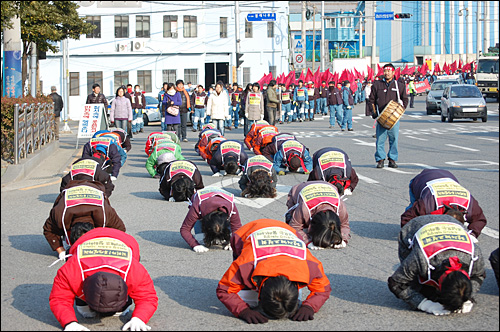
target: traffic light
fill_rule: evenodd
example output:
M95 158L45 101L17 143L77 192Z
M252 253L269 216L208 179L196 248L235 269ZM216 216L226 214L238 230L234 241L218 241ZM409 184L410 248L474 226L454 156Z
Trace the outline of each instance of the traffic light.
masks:
M411 18L412 14L408 13L395 13L394 15L394 19L406 19Z
M237 66L235 67L239 68L244 61L239 59L244 55L241 53L236 53L236 62Z

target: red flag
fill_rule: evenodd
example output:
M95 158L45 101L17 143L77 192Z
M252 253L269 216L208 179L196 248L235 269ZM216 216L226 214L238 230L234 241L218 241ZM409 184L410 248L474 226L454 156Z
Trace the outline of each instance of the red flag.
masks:
M401 75L405 75L409 74L408 64L406 64L405 68L401 71Z
M427 63L426 61L421 67L419 71L419 73L425 76L427 72L428 68Z
M440 72L441 70L439 65L440 64L436 62L434 68L433 74L437 72Z
M304 83L307 84L310 80L311 82L313 78L313 74L310 68L308 68Z
M357 84L355 76L355 74L350 71L348 71L348 80L350 83L350 89L354 94L357 89Z
M328 84L330 76L329 68L324 72L323 72L321 77L321 81L325 81Z
M448 64L445 62L443 66L443 69L442 70L446 73L448 74L449 70Z
M318 68L314 74L313 77L313 81L316 87L320 86L321 82L321 76L320 69L318 66Z
M401 68L399 67L397 68L396 68L394 76L397 81L401 75Z
M376 76L378 77L383 75L383 67L381 67L378 63L377 66L377 71L378 69Z
M459 61L458 68L461 69L462 69L463 65L462 61L460 58Z
M338 72L335 72L333 75L332 79L331 80L335 82L336 85L339 81L339 77Z
M299 77L299 80L301 80L306 83L308 82L305 82L305 78L304 71L302 71ZM297 80L296 85L298 85L298 81Z
M449 69L451 74L454 74L455 73L457 69L457 65L456 60L450 65Z
M284 83L286 88L288 88L288 87L292 82L292 78L294 83L295 79L295 71L290 71L290 72L285 79L285 82Z
M373 71L369 65L367 65L367 79L369 80L373 80Z

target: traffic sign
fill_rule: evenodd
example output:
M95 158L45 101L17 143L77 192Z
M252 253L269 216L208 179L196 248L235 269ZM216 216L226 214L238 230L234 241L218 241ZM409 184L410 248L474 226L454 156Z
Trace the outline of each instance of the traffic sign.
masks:
M394 12L376 12L375 15L375 20L394 20Z
M296 49L299 48L303 48L303 46L300 40L298 40L295 47Z
M266 21L276 21L276 13L253 13L255 14L250 13L248 14L247 15L247 21L251 22Z
M301 63L303 62L303 58L302 54L297 54L295 59L297 63Z

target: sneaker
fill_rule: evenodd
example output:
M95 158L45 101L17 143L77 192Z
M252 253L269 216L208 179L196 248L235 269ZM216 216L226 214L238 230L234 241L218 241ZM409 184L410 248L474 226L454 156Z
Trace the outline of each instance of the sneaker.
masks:
M376 134L375 134L371 136L374 138L376 138Z
M134 141L135 140L132 136L130 139L130 141Z
M388 167L394 168L398 168L398 166L394 160L390 159L389 158L389 162Z
M139 132L143 133L144 132L142 127Z
M301 119L300 117L299 122L303 122L302 117Z
M377 164L376 168L383 168L384 166L384 160L379 160L378 162L377 160Z
M186 142L188 142L188 140L189 139L185 138L181 141Z
M342 132L346 131L344 130L346 129L341 129Z
M193 128L192 131L192 132L196 132L198 130Z
M351 128L349 129L347 130L349 131L353 131L353 129Z

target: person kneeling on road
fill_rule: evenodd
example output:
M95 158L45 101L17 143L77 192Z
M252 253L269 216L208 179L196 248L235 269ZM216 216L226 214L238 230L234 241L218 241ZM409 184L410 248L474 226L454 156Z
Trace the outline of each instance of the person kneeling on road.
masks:
M221 245L226 250L232 250L229 242L231 234L238 230L241 226L241 222L238 210L234 203L234 195L222 189L214 187L207 187L200 190L192 196L190 203L188 212L180 229L181 235L191 248L196 252L207 252L212 245L217 244ZM194 237L191 232L194 228Z
M70 249L70 253L73 257L59 269L53 283L49 299L50 308L65 331L90 331L86 327L78 323L73 306L75 299L77 311L85 318L93 318L98 312L102 316L126 316L129 307L134 301L135 305L131 320L123 326L123 330L146 331L152 329L146 325L158 307L158 299L152 279L145 268L139 261L140 255L138 243L133 237L119 230L106 228L97 228L88 231L79 238ZM112 251L106 250L111 247L117 249Z
M394 295L409 304L412 309L416 309L436 315L446 315L452 312L467 313L471 311L474 301L473 297L479 290L486 276L484 260L479 246L473 242L462 223L447 215L427 215L414 218L402 228L399 235L398 252L400 265L392 276L388 278L388 287ZM446 241L439 240L443 237L451 239Z
M310 249L320 249L332 247L336 249L345 248L351 236L350 233L349 218L344 201L340 199L340 195L336 186L321 180L319 181L309 181L298 184L292 187L288 195L287 204L288 210L285 216L285 222L295 229L298 234Z
M296 321L314 320L314 316L328 299L331 292L330 283L324 272L322 263L311 254L304 243L297 235L294 229L280 221L269 219L259 219L246 224L233 234L231 238L231 245L233 249L233 262L220 281L216 292L219 299L234 316L252 324L268 322L268 318L275 319L290 318ZM305 286L311 291L306 300L301 303L301 290ZM294 245L281 245L285 241Z
M122 157L120 153L116 144L113 144L111 138L102 137L93 138L84 145L82 153L82 158L86 158L95 157L99 159L104 157L105 161L102 165L102 169L109 173L111 176L111 180L114 181L117 179L120 170L122 166Z
M159 191L166 200L174 202L188 201L196 191L204 188L202 177L197 167L193 162L186 160L179 160L170 162L161 160L164 157L168 157L172 154L162 154L159 160L158 172L161 176L159 183Z
M221 141L214 153L213 151L212 157L209 162L209 165L213 173L212 177L213 176L222 176L220 171L225 170L225 175L237 175L241 172L241 168L247 161L248 157L245 151L242 143L236 140L225 140Z
M257 155L248 159L244 167L243 173L239 181L239 186L242 191L241 196L251 198L263 197L264 198L274 198L278 194L276 193L277 175L272 163L265 157L261 155Z
M313 163L308 150L303 144L295 140L285 140L281 145L279 149L274 156L273 166L278 175L285 175L286 168L288 168L290 172L297 172L302 167L305 174L309 174L313 168Z
M148 172L152 177L156 178L160 178L160 174L158 171L158 165L162 163L165 159L169 161L178 160L185 160L181 153L181 149L179 145L168 140L160 140L155 143L152 153L149 156L146 162L146 168ZM161 157L165 154L170 155L168 156Z

